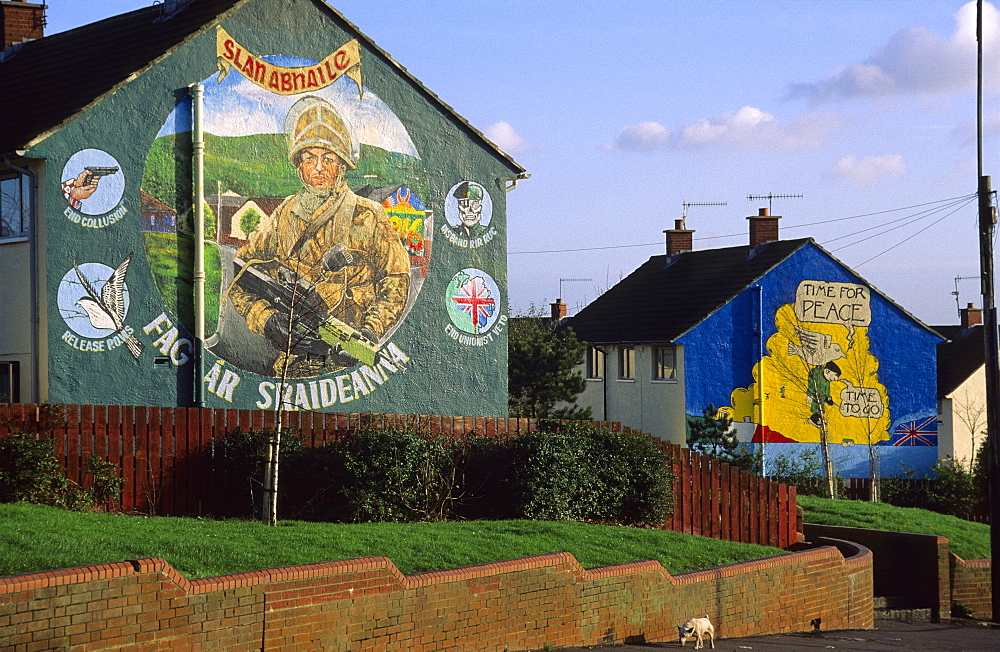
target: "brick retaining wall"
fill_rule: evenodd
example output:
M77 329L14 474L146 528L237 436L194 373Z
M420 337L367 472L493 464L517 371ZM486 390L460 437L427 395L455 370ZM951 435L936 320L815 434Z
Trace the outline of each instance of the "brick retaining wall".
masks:
M274 569L189 581L161 559L147 559L0 578L0 649L19 650L73 647L86 650L185 648L195 650L319 649L429 652L433 650L518 650L603 643L675 640L677 624L693 616L709 614L721 638L809 630L813 619L821 618L823 629L872 628L872 553L860 546L847 559L833 546L673 576L657 562L642 562L585 570L566 552L457 569L404 576L387 558L375 557Z
M992 615L990 568L990 559L965 561L950 552L948 539L942 536L893 532L869 529L811 524L803 526L807 541L816 542L818 537L829 536L856 542L868 548L874 554L873 573L875 595L897 598L903 608L931 608L934 620L950 618L952 601L961 602L972 609L976 618L990 620Z
M973 617L983 620L992 620L992 596L991 559L964 560L951 552L950 557L950 575L952 600L962 604L971 609Z

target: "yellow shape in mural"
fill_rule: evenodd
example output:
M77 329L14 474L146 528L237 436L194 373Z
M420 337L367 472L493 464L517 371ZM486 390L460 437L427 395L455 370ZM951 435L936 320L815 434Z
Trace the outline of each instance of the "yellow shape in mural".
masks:
M830 444L872 444L889 439L890 414L886 389L878 380L879 361L869 350L868 326L833 322L803 321L798 318L793 304L785 304L775 314L776 333L767 340L767 354L752 368L754 383L745 388L736 388L731 395L731 405L719 409L735 421L761 424L789 439L800 442L820 442L821 423L825 421Z

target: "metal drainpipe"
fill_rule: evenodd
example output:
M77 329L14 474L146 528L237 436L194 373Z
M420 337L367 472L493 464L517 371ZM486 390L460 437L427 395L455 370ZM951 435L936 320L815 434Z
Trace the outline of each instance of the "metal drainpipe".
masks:
M603 374L602 381L603 396L602 415L602 421L609 421L607 413L608 402L607 391L608 382L607 365L607 351L603 347L593 347L602 355L602 370Z
M4 162L7 167L29 177L31 181L31 191L29 195L29 213L30 219L29 240L30 276L31 318L32 377L32 400L37 403L42 403L40 374L41 364L41 353L39 349L40 333L40 316L38 302L38 283L37 274L39 237L37 206L37 194L39 190L37 175L29 169L23 168L11 163L8 156L4 154Z
M203 102L203 85L193 83L190 87L192 102L192 157L194 228L194 259L193 280L194 302L196 372L194 391L195 406L204 407L204 390L202 380L204 376L205 304L204 300L205 292L204 245L205 234L204 195L204 161L205 145L202 128Z
M766 349L763 332L764 317L763 312L763 287L757 283L754 287L756 294L756 323L758 350L758 369L757 388L758 416L762 434L761 449L761 476L767 478L766 453L766 442L767 436L764 423L764 394L763 390L764 376L764 366L763 361Z

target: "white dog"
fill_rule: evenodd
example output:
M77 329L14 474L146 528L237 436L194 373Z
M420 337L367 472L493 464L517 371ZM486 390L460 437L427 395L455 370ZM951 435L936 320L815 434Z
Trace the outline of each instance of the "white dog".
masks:
M703 648L703 635L707 634L710 639L711 648L715 649L714 640L714 628L707 615L703 618L691 618L682 625L678 626L679 638L681 646L692 637L696 637L696 643L693 649L698 649Z

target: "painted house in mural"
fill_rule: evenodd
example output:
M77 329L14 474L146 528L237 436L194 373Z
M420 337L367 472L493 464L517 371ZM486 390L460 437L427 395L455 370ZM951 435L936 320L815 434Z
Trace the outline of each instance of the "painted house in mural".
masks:
M506 415L506 192L525 176L522 169L326 3L320 0L171 0L55 35L42 37L44 5L13 1L0 3L8 33L0 66L7 101L0 108L0 296L0 393L6 401L225 407L372 412L502 416ZM66 61L85 62L85 74L66 75ZM203 306L195 297L203 279Z
M960 310L960 325L934 326L935 330L948 340L938 345L938 446L940 459L951 458L970 466L974 460L975 453L985 440L986 422L985 352L981 310L970 304Z
M700 416L711 405L732 418L739 440L763 446L767 459L816 449L824 434L831 445L836 471L846 477L867 477L873 460L879 473L896 473L902 464L924 470L936 461L936 346L943 339L810 239L778 240L778 217L765 210L750 218L749 245L692 251L693 232L680 220L667 232L667 255L655 256L566 322L589 345L586 366L587 388L577 403L592 408L595 419L616 420L680 444L687 441L687 415ZM910 432L924 428L927 436L913 437Z

